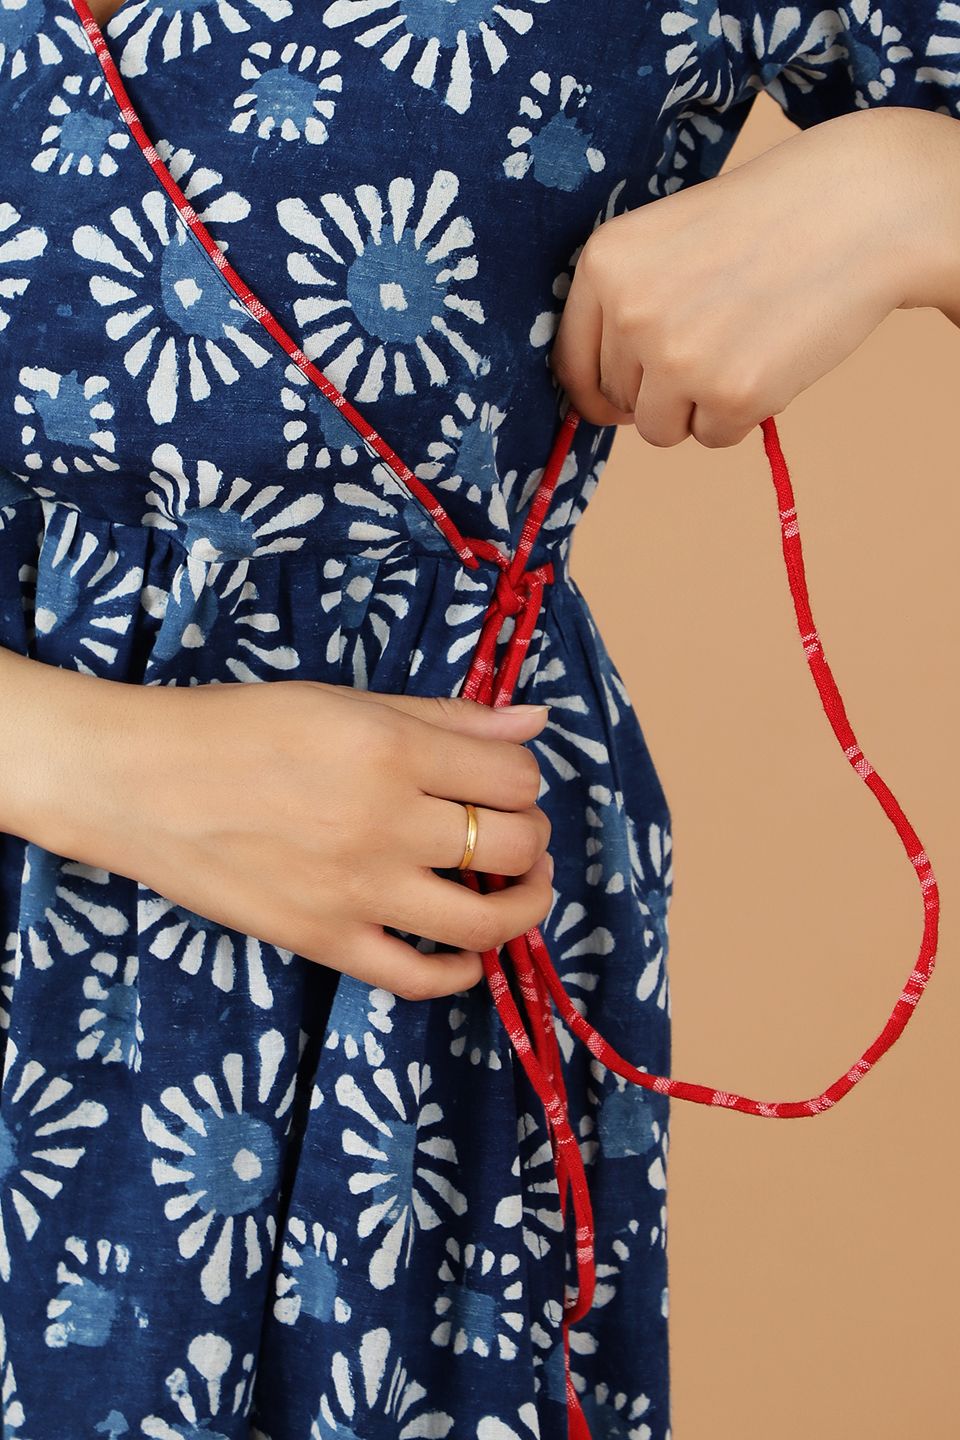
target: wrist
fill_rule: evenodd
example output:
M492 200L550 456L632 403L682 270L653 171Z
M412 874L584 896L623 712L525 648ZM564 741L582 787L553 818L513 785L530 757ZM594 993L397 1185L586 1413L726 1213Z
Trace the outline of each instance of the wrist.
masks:
M942 113L903 107L879 107L863 114L871 117L874 137L880 136L880 183L886 197L879 210L880 238L889 262L889 277L895 308L938 307L960 323L960 120Z
M90 676L7 651L0 653L0 754L3 763L0 784L0 829L33 842L57 854L107 868L115 868L121 861L122 821L136 790L140 687Z

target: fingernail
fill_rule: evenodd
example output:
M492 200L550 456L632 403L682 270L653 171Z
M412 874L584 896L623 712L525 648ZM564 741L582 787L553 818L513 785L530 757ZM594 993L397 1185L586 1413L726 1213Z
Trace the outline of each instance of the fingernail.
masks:
M554 874L554 860L549 851L546 852L548 867L548 873L552 881Z
M530 714L536 713L544 716L549 710L548 704L517 704L508 706L496 707L499 710L508 710L515 713Z

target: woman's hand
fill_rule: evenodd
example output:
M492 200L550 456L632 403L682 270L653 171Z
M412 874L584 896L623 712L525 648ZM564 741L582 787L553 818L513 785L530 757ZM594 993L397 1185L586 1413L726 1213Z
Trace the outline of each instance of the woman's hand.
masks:
M657 446L674 446L691 434L706 447L733 445L847 357L894 307L937 304L960 325L960 121L940 114L901 107L880 107L839 116L788 138L747 163L607 221L592 233L581 252L550 359L555 376L585 420L600 425L634 422L642 438Z
M64 855L138 880L195 913L414 1000L452 994L483 979L482 954L544 920L552 902L549 819L536 804L541 776L534 754L522 744L541 731L547 708L490 707L460 699L397 696L308 681L154 687L97 679L0 650L0 738L7 768L0 784L0 827ZM499 891L479 895L463 882L433 873L459 865L466 837L465 799L478 807L478 839L471 868L519 878ZM386 925L452 949L427 955L384 931Z

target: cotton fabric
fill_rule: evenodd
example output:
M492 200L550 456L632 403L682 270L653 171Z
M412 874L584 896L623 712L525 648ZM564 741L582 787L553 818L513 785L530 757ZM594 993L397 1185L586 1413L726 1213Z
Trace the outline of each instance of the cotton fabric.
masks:
M257 1440L566 1440L560 1302L572 1275L545 1119L483 985L433 1002L411 1002L190 912L136 881L0 834L0 1391L5 1435L27 1440L130 1435ZM436 493L462 532L513 549L556 430L562 397L546 360L583 242L606 219L717 173L762 88L802 127L874 103L958 111L960 15L955 4L731 5L416 0L129 0L102 31L157 151L232 264L326 374ZM422 696L458 693L498 571L466 569L423 508L240 304L173 208L121 116L71 0L0 1L0 645L47 663L138 685L265 683L300 678ZM673 888L671 813L634 706L568 565L575 527L598 486L616 430L581 423L531 562L555 566L515 699L551 704L550 723L531 745L544 775L539 802L553 821L554 905L542 929L565 987L591 1023L634 1063L670 1073L669 907ZM670 1440L666 1195L669 1101L613 1075L558 1025L566 1089L589 1180L597 1230L597 1299L573 1333L573 1376L594 1439Z

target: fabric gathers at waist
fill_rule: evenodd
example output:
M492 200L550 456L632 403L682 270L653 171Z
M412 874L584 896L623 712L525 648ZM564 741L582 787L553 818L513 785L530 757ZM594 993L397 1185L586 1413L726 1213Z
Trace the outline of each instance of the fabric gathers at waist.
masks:
M346 496L335 483L321 482L315 493L268 486L251 493L244 505L245 486L231 482L218 504L216 495L200 501L178 476L145 484L132 507L122 491L104 489L100 500L85 494L80 501L45 485L30 483L28 477L0 469L0 532L5 528L18 508L31 505L51 516L58 508L77 515L77 525L98 535L109 529L117 545L136 540L137 531L171 541L171 554L184 553L197 563L222 564L276 560L288 563L297 556L392 561L443 560L454 566L486 568L495 579L497 567L493 551L509 557L517 538L504 533L468 542L476 558L465 562L424 514L420 505L402 495L364 490L362 502L353 489ZM535 566L550 561L559 579L569 571L570 532L540 533L529 564Z
M323 556L356 556L374 560L406 552L410 557L447 556L454 563L473 568L474 556L453 544L418 499L406 491L384 464L331 467L328 471L272 476L251 480L218 470L207 462L188 462L172 444L156 448L150 473L97 479L97 485L48 472L18 473L0 468L0 529L5 515L27 503L70 507L93 530L109 525L116 534L142 529L167 536L197 560L225 561L282 559L307 550ZM538 535L534 560L562 561L570 546L570 527L557 528ZM484 525L475 529L508 553L516 540L504 528ZM522 516L510 516L514 531L522 522ZM501 514L505 507L491 503L491 508Z
M110 678L147 683L190 683L301 677L398 693L457 694L490 615L497 611L496 645L508 646L511 629L545 617L559 606L584 604L570 573L565 539L546 537L514 583L505 572L506 546L481 544L474 568L467 567L429 526L430 549L402 534L353 535L345 545L325 546L297 534L296 515L283 519L270 510L246 523L200 505L169 524L131 524L105 518L66 501L42 497L23 483L0 474L0 540L10 560L0 577L0 645Z

